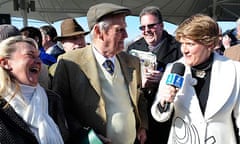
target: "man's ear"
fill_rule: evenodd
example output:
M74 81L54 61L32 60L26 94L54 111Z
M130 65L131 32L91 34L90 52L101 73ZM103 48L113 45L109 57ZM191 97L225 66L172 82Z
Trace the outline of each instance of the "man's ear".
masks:
M95 25L94 27L94 31L99 39L103 40L103 31L100 30L99 25Z
M46 35L46 38L49 42L51 39L49 35Z
M4 58L0 58L0 65L3 69L8 70L9 70L10 72L11 68L8 63L8 59Z

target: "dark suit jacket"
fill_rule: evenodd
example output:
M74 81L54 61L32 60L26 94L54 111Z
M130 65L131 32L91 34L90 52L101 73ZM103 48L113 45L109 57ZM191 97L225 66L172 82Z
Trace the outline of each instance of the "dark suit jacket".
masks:
M98 133L106 136L106 114L105 105L102 93L101 82L100 84L99 77L97 67L97 62L94 56L91 46L87 46L87 47L69 52L59 56L59 60L53 79L53 90L62 96L69 127L71 134L74 138L79 137L79 135L73 136L75 134L80 134L83 127L89 127L94 129ZM131 56L124 52L122 52L116 56L119 61L126 84L131 97L131 100L136 118L137 127L147 127L146 116L142 116L145 114L144 110L146 110L144 107L145 101L139 97L140 95L141 81L140 70L140 66L139 59L135 57ZM141 104L141 109L139 109L139 104Z
M28 126L24 121L14 110L9 104L8 107L4 108L7 102L3 99L1 99L0 102L0 143L3 144L38 144L37 140L34 135L31 131ZM58 126L61 133L65 142L68 138L68 132L67 128L65 124L65 118L62 107L61 101L59 96L55 93L51 91L47 90L47 93L49 105L49 113L50 115Z
M57 59L59 55L63 54L64 53L66 52L57 45L54 45L54 47L50 54L51 55Z

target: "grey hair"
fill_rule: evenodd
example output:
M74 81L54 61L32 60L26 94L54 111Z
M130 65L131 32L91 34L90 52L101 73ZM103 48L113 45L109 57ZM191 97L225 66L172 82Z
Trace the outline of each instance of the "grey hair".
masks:
M109 27L111 24L111 20L106 18L107 19L104 19L96 24L94 27L97 25L99 26L100 31L107 31ZM90 33L90 38L92 41L94 34L94 28L93 28Z

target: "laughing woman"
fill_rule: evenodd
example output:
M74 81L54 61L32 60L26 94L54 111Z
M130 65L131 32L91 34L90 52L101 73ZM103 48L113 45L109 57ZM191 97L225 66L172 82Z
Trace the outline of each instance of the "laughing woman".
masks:
M41 62L38 56L39 56L38 46L34 40L29 38L25 38L21 36L15 36L17 37L12 37L5 40L0 43L0 144L32 144L36 143L45 144L63 144L67 134L67 130L65 124L65 118L62 110L60 97L54 93L48 90L44 90L38 83L38 79L41 68Z

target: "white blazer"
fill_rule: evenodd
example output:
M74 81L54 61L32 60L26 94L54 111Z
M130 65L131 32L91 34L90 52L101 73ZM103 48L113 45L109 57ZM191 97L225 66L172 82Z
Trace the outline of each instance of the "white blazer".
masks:
M183 85L177 94L174 103L171 103L170 108L167 112L160 113L156 105L160 102L161 94L161 90L165 84L168 74L169 74L173 64L167 65L166 71L164 74L160 84L159 89L154 102L152 106L151 112L153 116L157 121L162 122L167 120L171 115L174 108L174 117L172 123L168 144L232 144L236 144L236 138L234 132L233 126L233 122L231 117L232 111L236 120L235 123L239 129L240 123L240 115L239 117L240 109L240 63L214 53L214 59L212 67L211 78L210 82L209 95L206 106L205 115L202 114L197 96L196 95L193 85L196 84L196 79L192 78L190 67L186 66ZM178 61L185 63L183 58ZM237 133L237 138L239 135Z

